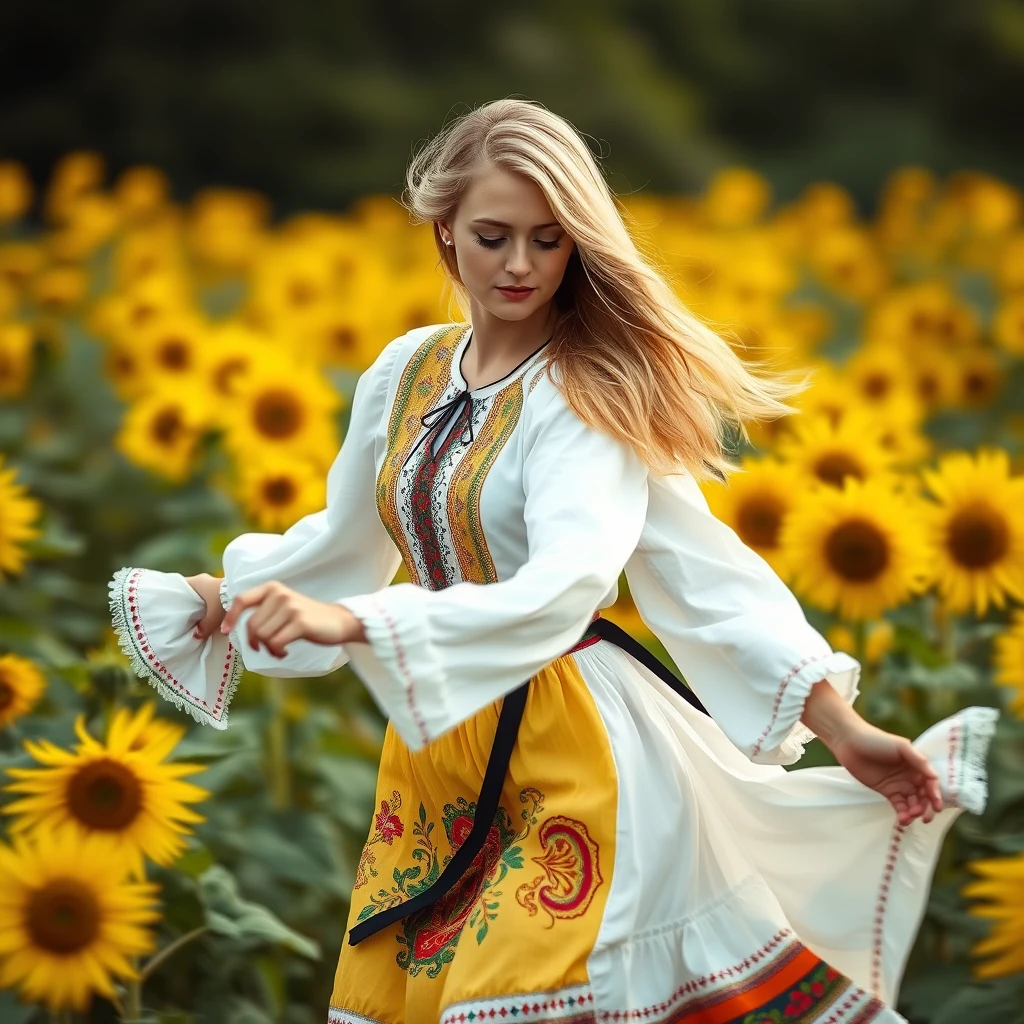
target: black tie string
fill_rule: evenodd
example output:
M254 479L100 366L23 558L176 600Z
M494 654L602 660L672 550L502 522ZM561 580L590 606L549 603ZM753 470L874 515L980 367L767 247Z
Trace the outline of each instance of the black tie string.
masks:
M453 419L457 419L464 409L468 409L467 421L462 432L462 443L471 443L474 437L473 433L472 396L468 390L462 390L453 399L434 408L421 417L421 423L429 429L424 439L430 436L430 429L437 427L434 437L440 437L446 424ZM431 456L436 455L436 450L431 450Z

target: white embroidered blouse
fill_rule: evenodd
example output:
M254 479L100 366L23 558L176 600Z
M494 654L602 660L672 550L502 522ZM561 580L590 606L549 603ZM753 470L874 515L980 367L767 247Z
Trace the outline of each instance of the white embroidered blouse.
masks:
M623 568L639 613L667 650L709 712L733 743L755 763L794 764L813 733L799 721L811 685L825 678L851 703L856 696L860 665L846 653L832 651L773 569L711 513L693 477L652 475L629 447L581 422L545 371L542 348L503 379L468 392L459 366L472 332L467 323L419 327L391 341L357 383L347 436L327 476L327 507L297 522L282 534L245 533L232 540L224 551L221 596L225 608L241 591L275 579L315 599L343 604L364 623L368 643L329 646L294 640L281 660L247 645L245 611L229 637L192 638L205 605L180 574L125 567L111 581L110 606L121 643L137 671L200 721L224 729L230 700L242 667L271 676L316 676L350 663L409 748L418 749L510 691L574 645L597 610L613 604ZM404 560L412 582L389 585Z

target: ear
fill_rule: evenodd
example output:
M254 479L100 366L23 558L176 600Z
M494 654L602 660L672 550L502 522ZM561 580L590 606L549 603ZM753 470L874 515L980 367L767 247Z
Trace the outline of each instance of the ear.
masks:
M438 221L437 223L439 232L443 243L448 244L452 242L453 240L452 232L449 224L444 221Z

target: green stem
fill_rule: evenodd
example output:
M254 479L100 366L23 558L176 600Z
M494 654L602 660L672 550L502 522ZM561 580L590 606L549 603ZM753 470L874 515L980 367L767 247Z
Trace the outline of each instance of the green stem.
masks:
M126 982L126 995L123 1007L122 1022L131 1022L138 1021L141 1016L142 1006L142 978L138 976ZM132 958L132 966L136 971L138 967L137 958Z
M183 935L155 954L150 959L142 969L139 978L140 984L144 984L147 979L168 959L181 948L207 931L206 925L198 927Z
M268 733L268 755L270 775L271 806L278 811L288 808L291 802L291 784L287 752L287 724L284 711L284 683L280 678L266 677L266 693L272 712Z

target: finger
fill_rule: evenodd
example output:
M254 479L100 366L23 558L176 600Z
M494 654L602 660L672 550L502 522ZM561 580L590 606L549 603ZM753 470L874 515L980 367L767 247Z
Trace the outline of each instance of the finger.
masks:
M269 584L265 584L258 587L252 588L236 596L224 617L221 627L223 632L227 632L233 628L239 616L245 609L261 603Z
M271 645L272 637L293 622L295 615L294 610L286 604L277 607L258 624L256 634L264 643L270 652L274 653Z
M219 614L208 614L197 624L194 635L199 639L204 639L212 634L215 628Z
M301 624L292 621L264 641L271 654L279 658L285 657L287 653L285 645L302 636Z
M907 806L905 797L900 792L895 792L890 795L889 799L897 815L900 824L906 824Z
M278 614L285 599L285 595L275 590L271 590L264 597L262 601L250 617L247 626L247 636L249 645L258 651L261 640L267 633L266 625L268 621Z

